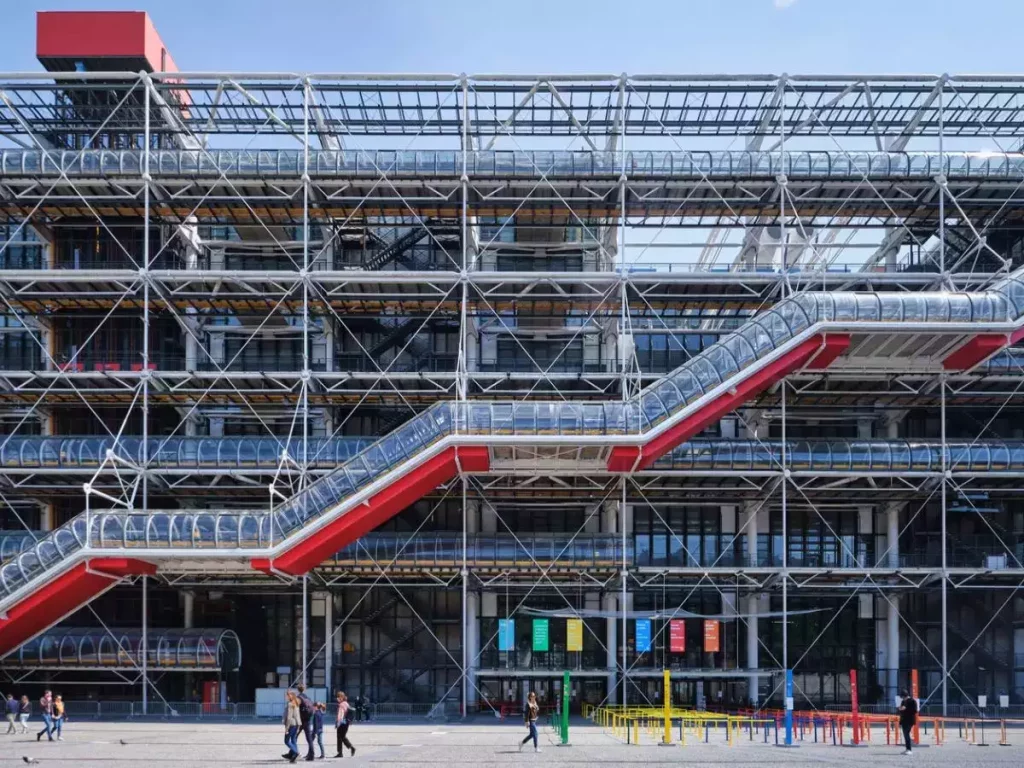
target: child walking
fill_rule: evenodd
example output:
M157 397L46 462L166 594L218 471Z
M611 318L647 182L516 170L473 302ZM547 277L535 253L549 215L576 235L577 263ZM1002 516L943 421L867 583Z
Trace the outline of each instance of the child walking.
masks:
M313 729L317 744L319 748L319 759L325 759L325 755L323 739L324 716L326 709L326 705L322 702L316 702L313 716Z

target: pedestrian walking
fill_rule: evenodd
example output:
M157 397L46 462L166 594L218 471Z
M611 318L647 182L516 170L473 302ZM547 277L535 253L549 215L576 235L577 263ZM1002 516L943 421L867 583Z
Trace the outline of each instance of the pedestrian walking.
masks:
M53 726L58 741L63 741L62 730L62 725L66 718L65 713L65 706L62 699L62 696L58 694L54 699Z
M361 694L357 694L353 702L354 706L354 715L356 721L362 721L363 717L363 700Z
M14 698L13 694L8 694L5 705L6 718L8 722L8 727L6 734L12 734L16 733L16 724L19 708L19 702Z
M24 695L20 698L18 714L21 727L20 733L24 734L28 733L28 722L31 712L31 704L29 698Z
M283 719L285 730L284 742L289 751L282 756L293 764L298 758L299 754L297 742L297 737L301 722L299 710L299 702L296 693L289 689L285 695L285 707Z
M315 708L314 702L305 692L306 688L304 684L297 685L300 719L300 727L307 743L308 748L305 761L315 761L314 742L312 720Z
M917 722L918 708L917 701L904 690L900 694L902 699L899 710L900 725L903 733L906 748L903 755L912 755L912 731Z
M535 692L531 691L528 695L528 699L523 711L524 721L528 728L528 734L520 743L519 747L520 751L532 739L534 746L535 752L540 752L537 727L537 723L539 716L539 707Z
M350 755L354 756L356 749L347 738L347 735L352 715L352 710L344 692L340 691L336 694L337 707L336 720L337 744L337 752L336 757L340 758L344 757L343 748L347 746L350 750Z
M37 735L37 741L41 740L44 734L47 736L49 741L53 741L53 711L54 711L52 694L50 690L46 690L40 700L41 715L44 723L44 727Z
M371 721L371 710L372 712L370 696L364 695L362 699L361 707L364 714L364 718L367 722Z
M319 751L319 759L326 759L323 740L324 720L326 711L326 704L322 702L316 702L313 718L313 729Z
M5 712L8 723L8 727L7 734L11 734L16 732L16 727L19 705L19 701L13 696L15 695L8 693L5 702Z

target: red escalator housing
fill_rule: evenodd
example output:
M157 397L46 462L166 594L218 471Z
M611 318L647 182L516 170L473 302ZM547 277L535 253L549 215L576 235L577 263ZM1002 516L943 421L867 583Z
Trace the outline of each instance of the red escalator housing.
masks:
M319 530L299 541L285 552L273 558L252 559L252 568L267 573L277 573L295 576L305 574L338 551L374 529L437 487L449 481L461 472L486 472L489 468L489 450L484 446L460 446L447 449L416 467L359 505L349 510Z
M137 575L154 575L157 569L155 565L133 558L93 558L89 561L79 563L60 575L56 576L8 610L6 616L0 619L0 657L7 654L83 606L126 576Z
M849 334L820 334L806 340L770 363L754 371L735 386L723 393L700 409L642 446L623 446L612 448L606 467L613 472L626 472L647 469L659 458L742 404L790 374L802 368L823 370L848 348L850 341Z

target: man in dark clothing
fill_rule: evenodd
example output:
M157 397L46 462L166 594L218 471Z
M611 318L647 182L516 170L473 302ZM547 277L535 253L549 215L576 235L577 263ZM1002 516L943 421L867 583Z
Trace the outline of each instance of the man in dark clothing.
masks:
M918 710L918 706L916 700L908 695L905 690L900 693L902 700L899 709L900 724L904 737L906 748L904 754L908 755L912 754L912 729L916 725Z
M314 702L305 693L306 688L304 684L299 684L297 687L299 703L300 728L304 735L308 746L308 751L305 759L308 761L315 761L315 753L314 749L315 737L313 733L313 725L312 721L315 707Z
M5 714L9 724L7 734L12 734L16 732L16 723L19 711L19 703L11 693L7 695Z

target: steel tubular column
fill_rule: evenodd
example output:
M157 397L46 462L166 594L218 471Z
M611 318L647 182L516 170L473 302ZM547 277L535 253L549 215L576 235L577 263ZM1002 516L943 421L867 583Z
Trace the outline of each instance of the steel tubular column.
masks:
M468 256L468 158L470 137L469 128L468 93L468 79L463 76L461 92L463 101L462 110L462 171L460 180L461 194L461 276L461 292L459 350L457 368L457 399L465 403L468 395L468 358L470 329L467 310L468 300L468 273L471 267ZM460 422L456 419L456 431Z
M144 215L143 220L143 265L140 276L143 283L143 354L141 379L142 391L142 432L141 465L142 505L144 513L148 514L148 431L149 359L150 352L149 345L150 304L149 295L150 243L150 224L151 176L150 172L151 142L151 93L153 84L147 73L144 77L144 127L143 178Z
M307 684L308 650L308 575L303 575L302 580L302 600L301 623L301 643L302 665L301 675L299 677L299 682L303 684Z
M462 476L462 565L461 569L462 585L462 680L463 696L463 717L469 716L469 665L475 661L469 658L468 568L467 561L468 537L467 481L465 476Z
M310 195L309 158L309 119L311 86L307 77L303 85L303 258L302 279L303 288L302 315L302 360L303 364L301 394L301 410L303 422L302 435L302 457L300 473L300 488L306 488L308 466L309 412L309 392L311 384L311 377L309 327L310 318L309 307L309 199Z
M620 642L622 653L621 702L622 706L626 708L628 699L627 692L629 673L627 653L627 590L626 519L626 502L627 498L626 483L626 476L620 481L621 489L621 500L618 513L618 523L621 533L622 557L621 586L621 635Z
M941 598L941 653L942 675L942 715L947 717L948 699L948 646L947 633L948 611L947 591L948 583L947 560L947 480L946 405L947 386L945 374L940 374L940 415L942 476L940 485L941 505L941 547L942 551ZM945 209L946 181L944 176L940 176L939 203L939 244L940 274L944 286L947 282L945 255ZM938 103L938 148L940 175L944 168L944 95L945 75L940 80L937 97Z
M788 484L790 480L790 469L784 469L781 485L782 566L782 658L784 674L788 677L791 673L788 662L788 542ZM780 385L781 416L782 458L783 468L786 464L787 414L786 399L787 380L783 379ZM790 703L787 699L784 703L786 715L786 745L792 744L792 712Z
M942 703L943 717L947 716L948 698L947 684L948 674L948 658L947 623L948 619L947 600L948 573L947 568L947 475L946 424L946 374L940 374L940 417L942 473L940 489L941 505L941 548L942 552L941 563L941 654L942 676Z
M142 619L141 624L142 628L140 643L142 685L142 703L144 713L148 714L148 687L149 683L148 678L148 577L144 574L141 578L142 594Z
M149 290L150 244L150 209L151 101L152 81L147 73L144 77L144 126L143 183L144 210L143 225L143 264L141 277L143 282L143 353L141 378L142 392L142 431L141 464L142 506L144 514L148 515L148 424L149 364L149 315L150 311ZM142 697L143 711L148 715L148 577L142 575L142 624L141 651ZM87 527L86 537L91 539L91 533Z
M464 404L468 394L468 377L469 325L467 308L468 300L468 274L470 266L468 260L468 157L470 140L468 101L468 79L463 75L461 82L462 107L461 114L461 157L462 171L460 180L461 196L461 290L457 384L457 400ZM462 537L461 579L462 583L461 605L462 619L462 706L464 719L469 715L470 689L470 665L476 663L476 659L470 658L469 643L468 550L468 483L464 474L461 479ZM456 413L455 426L456 433L461 428L460 421Z
M620 290L620 331L616 346L619 359L621 399L625 403L628 399L628 365L622 339L628 327L628 307L627 284L628 267L626 261L626 178L626 101L623 97L620 112L619 150L621 159L619 185L620 204L618 242L618 254ZM621 479L621 499L618 509L618 525L621 538L622 555L621 586L621 634L619 640L622 652L621 705L627 707L629 670L627 651L627 538L626 524L627 480L625 476ZM620 86L624 93L627 84L627 77L623 76Z

